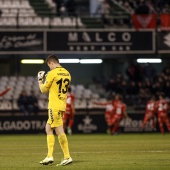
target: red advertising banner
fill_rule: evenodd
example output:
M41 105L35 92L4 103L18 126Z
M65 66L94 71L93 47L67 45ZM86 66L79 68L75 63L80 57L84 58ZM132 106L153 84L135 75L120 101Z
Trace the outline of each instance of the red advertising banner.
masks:
M161 25L161 29L164 30L170 30L170 14L161 14L160 17Z
M155 14L144 15L140 15L134 14L132 17L134 27L137 29L155 29L157 25L157 15Z

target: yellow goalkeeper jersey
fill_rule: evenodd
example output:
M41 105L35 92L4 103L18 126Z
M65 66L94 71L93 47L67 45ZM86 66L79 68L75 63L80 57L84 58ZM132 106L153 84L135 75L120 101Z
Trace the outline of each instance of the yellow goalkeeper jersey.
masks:
M49 91L49 98L48 109L54 109L64 111L66 110L66 104L68 88L70 84L71 79L71 75L70 74L65 68L61 67L58 67L54 69L50 71L49 71L46 77L44 84L40 84L40 89L42 93L45 93Z

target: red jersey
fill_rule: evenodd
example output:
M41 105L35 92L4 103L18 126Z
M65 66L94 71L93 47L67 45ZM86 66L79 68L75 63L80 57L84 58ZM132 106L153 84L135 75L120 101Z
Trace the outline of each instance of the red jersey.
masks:
M120 117L123 117L125 115L123 114L126 110L126 104L123 103L119 101L117 101L114 105L114 114Z
M167 114L168 108L168 102L166 100L162 99L160 100L158 100L156 104L156 108L158 112L158 115L161 115L159 116Z
M113 111L113 107L114 108L112 104L111 105L110 103L106 104L105 116L106 115L110 116Z
M117 104L119 101L115 99L115 101L114 99L112 103L113 105L113 106Z
M150 114L154 115L156 110L156 102L151 100L147 102L146 109L146 114Z
M73 94L69 93L68 93L67 97L66 106L66 112L64 113L68 114L72 114L72 103L73 103L75 98Z
M114 102L106 102L104 103L96 102L96 104L101 105L106 107L105 111L105 115L109 115L110 117L110 115L113 111L113 107L114 108L112 103Z

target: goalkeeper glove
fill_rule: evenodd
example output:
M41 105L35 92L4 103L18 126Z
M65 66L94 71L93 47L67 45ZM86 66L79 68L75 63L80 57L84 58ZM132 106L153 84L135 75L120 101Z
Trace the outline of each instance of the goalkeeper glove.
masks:
M38 82L43 81L43 76L44 78L45 71L39 71L38 74Z

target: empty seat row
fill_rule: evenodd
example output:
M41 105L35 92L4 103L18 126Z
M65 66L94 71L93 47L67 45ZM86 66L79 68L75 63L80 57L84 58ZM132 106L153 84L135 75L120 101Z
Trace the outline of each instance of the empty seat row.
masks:
M19 14L19 19L17 19L16 14L12 15L11 13L11 16L12 17L1 17L0 20L0 26L17 26L15 25L24 26L29 26L27 27L34 26L44 26L49 27L47 26L57 27L64 26L75 27L77 23L79 27L83 25L79 18L71 18L67 17L63 18L57 17L51 19L48 17L36 17L32 15L37 15L34 13L21 13L23 14ZM77 21L75 20L79 20L79 22L75 22ZM10 15L10 14L8 14L6 15Z
M28 0L0 0L0 7L1 9L6 8L31 8L30 4Z
M32 9L21 9L23 10L19 9L21 10L17 9L3 9L2 12L1 16L2 18L9 17L29 17L29 16L33 17L37 16L34 10Z
M34 94L39 98L37 99L46 99L48 98L48 94L45 95L40 92L37 80L37 77L30 76L26 77L22 76L17 77L13 76L7 77L8 76L4 76L0 77L0 93L8 87L11 87L11 90L0 99L17 99L23 90L25 90L29 95L33 90ZM84 101L89 101L92 99L97 100L99 99L100 101L100 97L99 94L91 89L83 87L85 86L81 84L74 85L72 84L71 86L72 92L77 100L84 99L86 100Z

